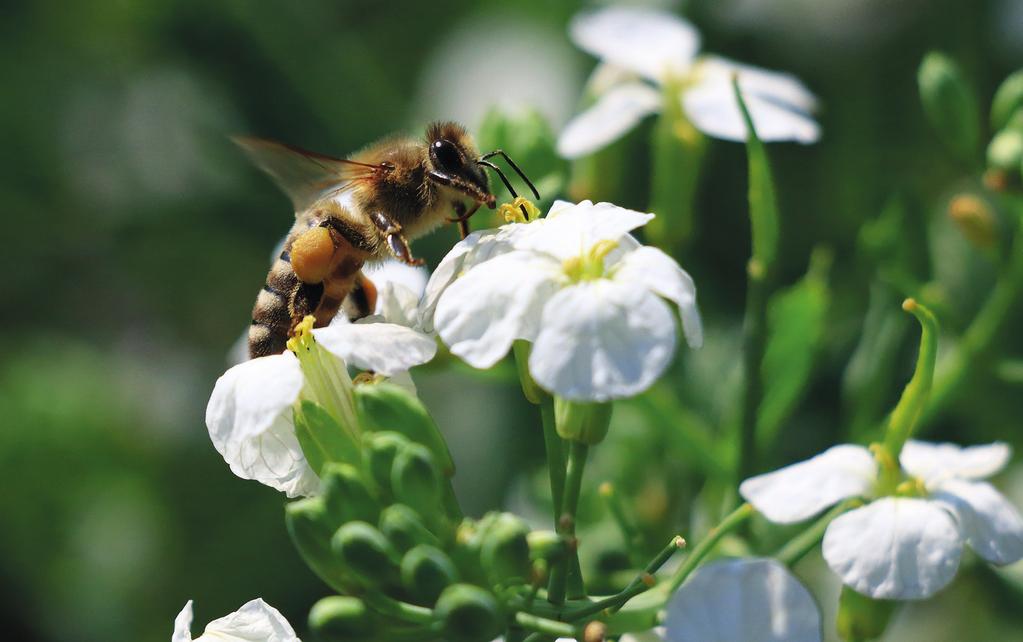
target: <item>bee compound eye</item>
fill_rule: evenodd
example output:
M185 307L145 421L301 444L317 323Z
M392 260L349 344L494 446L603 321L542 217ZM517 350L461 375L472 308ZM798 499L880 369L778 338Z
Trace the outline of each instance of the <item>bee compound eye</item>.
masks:
M458 169L462 164L461 156L454 144L447 140L442 139L434 142L431 147L431 151L435 161L439 168L445 171L453 171Z

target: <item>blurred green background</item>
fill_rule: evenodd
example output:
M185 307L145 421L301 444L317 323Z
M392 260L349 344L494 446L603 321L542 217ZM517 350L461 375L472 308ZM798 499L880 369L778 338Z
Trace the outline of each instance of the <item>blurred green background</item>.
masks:
M229 134L250 133L341 156L393 130L417 132L432 118L458 119L475 129L492 105L513 113L535 105L557 130L574 111L593 60L569 44L564 28L579 4L543 1L315 2L36 0L6 3L0 29L3 141L0 175L6 259L0 313L0 460L0 637L9 640L166 640L185 600L196 599L196 629L259 595L280 609L302 633L307 608L326 591L304 566L286 538L278 492L234 477L209 443L203 419L206 398L248 316L274 245L290 224L289 203L228 143ZM871 301L882 316L915 286L878 277L890 253L936 295L949 337L963 330L992 284L992 260L966 243L946 221L944 209L951 194L977 188L977 178L947 154L923 119L915 71L925 51L939 47L960 62L985 105L1000 80L1023 63L1023 0L708 0L679 7L703 32L705 49L749 63L796 72L821 99L819 145L771 145L784 217L782 282L792 282L805 272L812 247L831 248L831 305L813 384L760 468L804 458L870 424L896 398L915 357L916 330L899 320L882 352L889 363L876 387L877 407L861 419L850 409L846 365L858 346ZM743 146L712 141L700 186L696 241L679 258L697 281L709 341L700 353L681 355L670 381L713 432L728 426L728 382L734 382L749 247ZM537 470L543 446L534 409L521 400L509 366L484 375L442 365L417 375L421 395L450 435L459 470L458 491L469 514L509 504L523 511L533 486L517 472ZM651 522L699 527L684 506L699 492L702 476L686 466L686 446L672 437L672 413L654 424L623 409L587 480L616 479ZM1007 640L1023 626L1019 581L976 565L935 601L905 610L887 640ZM1023 447L1020 372L1010 363L979 373L955 403L931 424L929 436L974 444L1001 438ZM619 204L641 209L646 205L647 125L627 140ZM885 211L898 220L896 248L864 249L862 227ZM457 238L453 227L415 244L433 266ZM1023 471L999 480L1018 505L1023 498ZM1009 332L999 352L1006 357L1023 355L1019 332ZM835 598L818 592L827 614Z

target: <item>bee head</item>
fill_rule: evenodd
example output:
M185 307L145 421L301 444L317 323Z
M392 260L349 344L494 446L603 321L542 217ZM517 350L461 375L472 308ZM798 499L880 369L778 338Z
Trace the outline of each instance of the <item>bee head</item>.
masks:
M460 192L470 198L493 209L495 205L495 196L491 193L488 177L479 163L479 153L472 138L462 126L451 122L433 123L428 127L426 136L428 151L428 176L434 182Z

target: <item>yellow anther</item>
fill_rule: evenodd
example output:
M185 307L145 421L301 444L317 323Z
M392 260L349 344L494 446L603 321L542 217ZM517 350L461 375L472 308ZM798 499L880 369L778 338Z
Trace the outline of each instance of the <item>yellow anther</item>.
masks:
M611 252L619 247L618 242L613 240L602 240L593 245L586 253L580 256L574 256L564 260L562 264L563 272L573 281L591 280L600 278L604 276L604 261Z
M287 342L286 347L293 352L297 353L301 349L310 349L314 341L312 332L315 322L315 317L311 315L307 315L295 328L293 336Z
M507 223L523 223L538 219L541 213L532 202L521 196L514 199L511 203L504 203L499 206L498 212Z

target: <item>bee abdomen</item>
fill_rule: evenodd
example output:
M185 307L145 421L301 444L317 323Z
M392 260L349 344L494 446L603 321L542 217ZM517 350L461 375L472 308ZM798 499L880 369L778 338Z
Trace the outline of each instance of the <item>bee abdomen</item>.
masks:
M289 309L289 303L300 284L290 265L288 253L284 252L271 268L263 288L259 292L252 314L252 321L248 337L250 358L282 353L285 349L292 323L292 315Z

